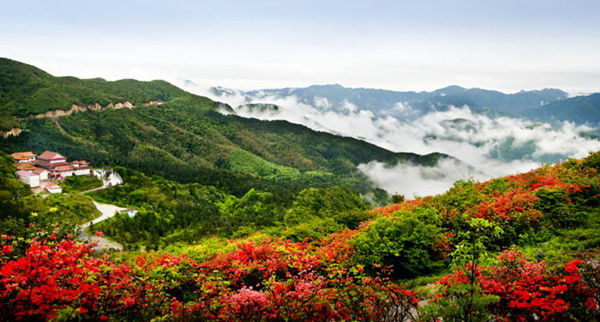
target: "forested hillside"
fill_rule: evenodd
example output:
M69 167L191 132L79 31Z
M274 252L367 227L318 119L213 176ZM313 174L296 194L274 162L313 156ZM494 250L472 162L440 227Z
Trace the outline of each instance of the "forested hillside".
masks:
M151 175L156 175L183 183L198 183L215 187L242 197L251 188L273 192L280 198L291 200L294 194L306 187L340 185L347 186L376 202L386 201L385 193L377 188L355 167L359 164L375 160L391 163L406 162L433 166L445 155L433 154L425 156L409 153L394 153L359 140L314 131L302 126L282 121L270 122L223 115L215 111L223 105L203 97L192 95L162 81L144 82L129 80L112 82L53 77L34 67L4 59L0 68L4 76L1 110L15 118L56 109L67 109L73 104L99 104L104 105L130 100L134 105L159 99L163 104L151 106L140 106L130 109L110 109L82 112L63 117L27 118L21 120L20 125L24 132L19 136L0 141L0 147L7 152L30 150L39 153L45 150L56 150L70 158L90 160L95 166L124 166Z
M433 321L441 318L452 321L520 320L591 321L600 318L600 291L598 261L600 242L600 153L595 153L582 160L576 160L486 182L457 182L454 187L442 195L411 200L373 210L363 223L326 235L295 241L264 232L240 239L214 239L155 252L95 256L89 245L75 243L70 237L37 233L35 240L2 236L0 294L0 313L3 319L82 319L143 320L158 319L182 321L229 320L300 321L349 320ZM295 201L300 217L318 214L318 210L310 208L320 196L333 201L331 194L310 192ZM196 196L210 199L212 192L200 188ZM322 215L340 213L344 210L331 208ZM233 198L225 207L239 201ZM354 207L362 208L358 200Z
M0 110L12 116L23 117L34 114L38 114L53 110L68 110L72 104L83 105L99 104L105 106L111 103L116 103L128 101L135 105L153 101L166 101L176 97L190 95L182 90L164 81L158 81L144 82L128 79L111 82L99 78L91 79L80 79L73 77L55 77L33 66L5 58L0 58Z

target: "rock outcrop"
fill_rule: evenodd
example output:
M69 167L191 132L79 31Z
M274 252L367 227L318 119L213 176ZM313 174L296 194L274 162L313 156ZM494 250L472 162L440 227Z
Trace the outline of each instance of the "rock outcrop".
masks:
M22 133L22 129L18 128L13 128L8 131L0 131L0 136L4 139L8 138L10 136L17 136L21 134Z
M122 109L124 108L131 109L135 107L130 101L124 101L126 102L111 103L104 107L97 103L85 106L73 104L70 109L66 110L54 110L43 113L30 116L30 118L53 118L70 115L76 113L90 110L95 111L104 109L108 108L117 109ZM150 101L141 105L143 106L147 106L160 105L164 103L161 101Z

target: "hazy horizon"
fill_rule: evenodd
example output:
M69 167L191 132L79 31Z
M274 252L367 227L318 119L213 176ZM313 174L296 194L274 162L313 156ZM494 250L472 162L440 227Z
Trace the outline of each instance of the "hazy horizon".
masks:
M356 1L240 1L224 3L208 3L177 1L104 1L100 3L85 3L70 1L4 3L0 19L0 55L37 66L57 76L100 77L111 80L124 78L177 80L189 79L199 84L248 90L253 89L309 86L313 84L342 84L347 87L379 88L401 91L428 91L455 84L467 88L476 87L508 92L556 87L573 94L600 91L600 42L592 40L600 38L600 3L592 1L504 1L500 3L461 0L452 2L438 1L419 2L375 1L367 3Z

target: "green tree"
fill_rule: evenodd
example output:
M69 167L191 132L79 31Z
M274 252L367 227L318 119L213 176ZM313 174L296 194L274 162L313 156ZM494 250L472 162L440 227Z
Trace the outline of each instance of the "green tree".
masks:
M380 217L352 241L356 250L356 261L368 265L372 268L378 265L391 265L394 270L394 274L399 277L408 277L435 271L443 266L443 257L436 247L438 239L442 233L440 216L434 208L418 208L413 212L399 211L391 217Z
M459 233L458 238L459 242L451 256L453 260L452 267L455 271L454 280L449 281L442 286L441 296L421 310L426 319L436 320L441 317L445 321L462 321L466 322L483 321L490 321L493 317L487 310L488 306L500 300L497 296L487 295L478 284L479 267L482 261L488 257L487 245L500 237L503 232L500 228L485 219L473 218L468 222L470 229Z

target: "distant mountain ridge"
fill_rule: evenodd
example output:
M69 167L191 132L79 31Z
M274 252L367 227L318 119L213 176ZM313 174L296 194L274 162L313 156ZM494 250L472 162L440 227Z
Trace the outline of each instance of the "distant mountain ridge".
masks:
M589 124L594 126L600 124L600 93L598 93L585 96L579 96L563 100L556 101L535 109L527 110L526 115L534 119L551 123L555 122L568 121L578 124Z
M399 91L365 88L349 88L336 84L331 85L314 85L302 88L267 89L247 91L238 91L215 87L210 90L217 96L242 95L247 97L249 101L262 99L270 97L281 98L292 96L296 96L300 102L323 108L338 108L350 103L362 109L371 111L377 115L385 115L406 116L409 110L414 114L423 114L433 110L444 109L451 105L456 106L466 105L476 111L492 110L499 113L511 115L523 115L527 110L535 109L552 102L567 99L567 93L559 89L550 88L506 94L498 91L475 88L469 89L454 85L429 92Z

